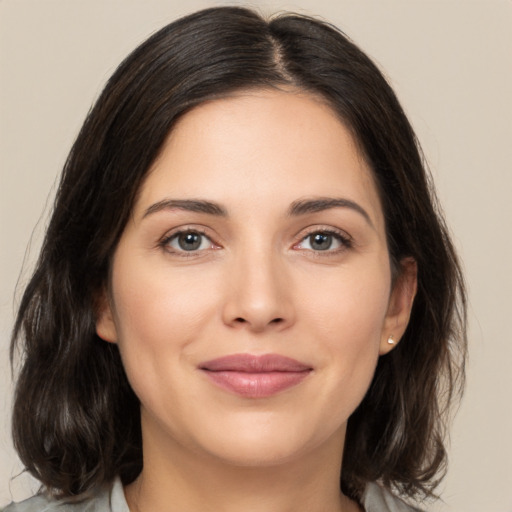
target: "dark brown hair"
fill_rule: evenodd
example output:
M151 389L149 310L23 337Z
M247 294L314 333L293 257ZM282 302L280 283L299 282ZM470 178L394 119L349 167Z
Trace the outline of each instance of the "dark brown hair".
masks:
M139 404L125 377L117 346L100 340L95 333L95 298L107 281L111 258L129 216L140 185L178 118L200 103L241 89L289 86L321 96L351 130L371 168L380 193L386 224L390 259L396 272L403 257L414 257L418 266L418 290L408 328L399 346L379 360L374 379L362 403L349 420L340 487L351 497L359 498L366 482L376 480L408 497L431 495L444 468L443 424L448 405L461 389L465 351L465 294L461 272L412 129L394 94L376 66L341 32L326 23L303 16L284 14L266 21L253 11L237 7L205 9L167 25L141 45L118 67L87 118L65 164L52 215L34 274L23 295L13 333L11 359L18 350L22 361L17 383L13 420L14 443L27 470L41 481L47 491L59 496L79 496L119 475L126 484L134 480L142 468L142 454Z

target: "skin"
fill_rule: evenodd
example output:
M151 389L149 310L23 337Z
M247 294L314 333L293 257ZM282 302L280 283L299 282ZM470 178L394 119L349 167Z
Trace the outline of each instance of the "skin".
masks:
M387 342L391 333L397 343L407 325L416 285L414 262L403 261L402 272L392 287L384 218L372 175L349 133L329 107L313 96L295 91L246 91L198 106L179 121L148 174L114 256L110 289L103 299L96 330L104 340L118 344L130 383L140 400L144 449L144 470L138 479L125 490L131 510L175 511L354 511L359 507L339 492L339 477L347 421L369 387L378 359L394 347ZM203 362L229 354L280 354L304 362L314 370L299 384L267 398L246 398L215 386L197 367ZM317 198L341 198L353 203L290 216L291 204ZM210 201L226 211L224 216L161 205L169 199ZM177 231L199 232L199 249L187 252L180 247ZM319 250L312 237L313 233L326 235L330 248Z

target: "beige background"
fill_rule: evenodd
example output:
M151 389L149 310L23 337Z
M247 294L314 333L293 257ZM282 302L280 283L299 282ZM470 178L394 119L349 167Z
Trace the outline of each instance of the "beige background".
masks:
M451 434L451 468L442 493L445 503L434 506L432 511L489 512L512 512L512 338L510 329L512 277L512 6L511 0L402 0L296 0L292 2L273 1L249 3L267 13L287 9L317 14L340 26L378 62L392 82L417 131L433 171L445 210L466 267L470 294L470 322L471 354L467 393ZM25 257L24 283L38 249L56 177L89 106L121 59L150 33L176 17L199 8L219 4L213 1L99 0L0 0L0 279L0 504L29 495L36 485L25 476L14 478L21 470L9 440L9 417L11 386L8 364L8 341L15 305L14 290Z

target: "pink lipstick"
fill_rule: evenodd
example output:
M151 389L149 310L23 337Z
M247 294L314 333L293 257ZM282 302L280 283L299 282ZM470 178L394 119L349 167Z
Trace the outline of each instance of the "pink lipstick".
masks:
M275 354L267 354L259 356L247 354L234 354L199 364L199 369L216 385L226 390L247 398L263 398L271 396L298 384L310 374L312 367L290 358Z

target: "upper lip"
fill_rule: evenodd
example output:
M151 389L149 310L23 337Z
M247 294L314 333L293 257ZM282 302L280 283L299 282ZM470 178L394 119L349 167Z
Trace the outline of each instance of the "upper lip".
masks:
M286 372L302 372L312 370L312 367L296 360L288 357L276 354L253 355L251 354L233 354L204 362L199 365L199 369L211 371L227 371L251 373Z

